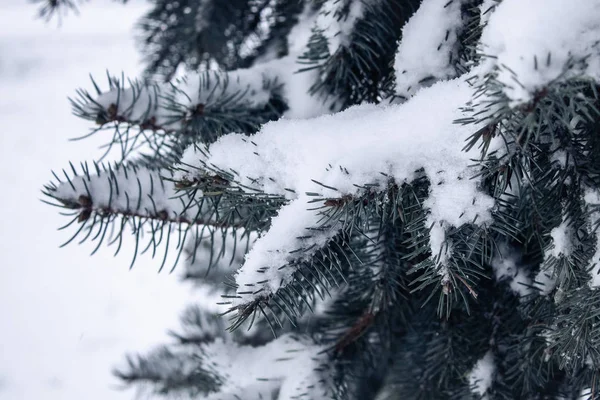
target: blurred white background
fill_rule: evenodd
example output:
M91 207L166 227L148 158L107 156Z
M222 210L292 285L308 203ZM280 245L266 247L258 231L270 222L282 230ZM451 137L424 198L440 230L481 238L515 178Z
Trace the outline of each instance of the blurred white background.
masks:
M134 48L132 25L145 9L145 2L139 1L123 6L109 0L94 0L80 7L80 16L70 14L59 27L56 19L48 23L35 18L37 7L24 0L0 0L0 365L0 399L14 400L131 399L135 393L116 389L120 384L111 374L111 368L121 363L126 352L144 350L167 339L166 330L177 327L178 315L191 297L188 288L180 283L176 274L157 273L158 263L143 258L129 271L131 249L124 249L118 257L112 258L113 248L104 249L92 257L88 256L94 246L72 244L63 249L57 247L68 238L69 232L57 232L56 228L67 221L55 209L40 202L42 185L51 179L50 169L63 169L71 161L93 160L102 154L97 147L109 139L100 137L78 142L67 141L88 131L91 125L71 115L67 99L78 87L91 88L88 74L103 78L106 69L134 78L140 70L138 53Z

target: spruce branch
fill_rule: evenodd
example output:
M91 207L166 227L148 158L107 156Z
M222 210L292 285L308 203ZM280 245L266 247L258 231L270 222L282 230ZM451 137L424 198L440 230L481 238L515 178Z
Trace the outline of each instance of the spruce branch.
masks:
M276 79L270 80L263 76L256 83L257 77L243 70L231 73L211 71L204 72L163 84L128 80L108 75L108 91L103 92L92 77L95 95L81 89L77 91L77 97L71 99L74 114L81 118L94 121L99 126L82 138L107 130L114 130L112 140L105 146L107 155L114 147L124 160L140 150L150 160L156 158L168 166L176 162L185 147L196 142L212 142L221 135L232 132L253 133L265 122L278 118L286 108L281 96L281 86Z
M233 0L226 2L215 0L183 0L176 3L168 1L158 1L155 5L138 23L138 30L146 67L146 75L159 77L165 81L171 81L179 67L188 71L200 71L218 64L224 71L248 67L262 56L268 55L268 51L283 47L280 51L285 53L287 49L286 36L277 36L278 33L284 35L290 31L293 26L293 18L302 12L303 1L241 0ZM223 25L231 24L235 20L235 29L222 29Z
M323 7L319 12L326 21L337 21L347 26L353 22L355 28L348 32L331 28L336 24L319 23L319 18L307 45L307 49L298 59L304 66L300 71L317 70L316 81L310 88L311 93L328 97L333 95L342 100L338 107L343 108L363 102L378 102L392 94L388 90L392 74L391 66L395 51L395 43L401 35L402 24L418 9L419 1L400 2L386 0L375 2L345 1L336 2L335 6ZM357 7L359 11L352 11L350 7Z
M29 0L36 4L41 4L38 10L38 16L48 21L56 16L61 17L61 12L66 14L68 11L72 11L78 13L77 3L76 0Z
M57 201L59 206L68 210L65 215L73 217L61 230L77 222L79 226L75 233L65 244L72 242L77 237L81 237L80 243L87 240L98 241L93 253L98 250L102 243L117 244L116 254L120 251L123 237L127 226L131 226L136 241L132 266L138 253L151 250L153 258L160 247L165 248L161 269L165 264L170 247L172 233L177 233L175 264L185 249L186 239L197 244L202 238L206 238L206 228L224 232L230 229L240 229L244 231L260 230L267 214L275 209L267 204L262 207L257 199L240 196L228 196L221 193L208 193L215 187L201 186L207 193L196 187L179 190L172 179L172 173L167 170L152 169L134 164L94 164L94 171L86 164L82 164L79 171L72 165L72 176L65 171L62 181L55 173L56 181L45 186L44 194ZM246 235L223 236L235 242ZM141 244L145 230L150 236L146 245ZM188 254L192 262L196 256L196 249ZM218 247L212 240L210 245Z
M114 372L127 384L140 383L151 383L151 391L157 394L175 393L192 397L203 396L208 399L233 399L240 398L258 400L266 398L273 393L281 393L290 398L306 395L318 397L330 395L333 388L331 383L333 373L327 365L327 359L321 352L322 348L305 336L285 335L261 346L240 345L221 337L209 343L165 346L157 349L147 356L128 356L127 366Z
M56 17L60 23L63 16L68 14L69 12L73 12L78 15L79 13L78 3L82 3L85 1L79 0L29 0L29 2L36 4L41 4L38 10L38 16L47 22ZM128 0L113 0L114 2L127 3Z

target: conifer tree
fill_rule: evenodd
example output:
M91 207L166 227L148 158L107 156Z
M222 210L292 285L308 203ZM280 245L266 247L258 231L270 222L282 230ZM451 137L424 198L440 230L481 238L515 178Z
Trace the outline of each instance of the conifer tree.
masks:
M124 382L170 398L243 399L600 399L600 0L152 0L152 7L137 26L147 66L143 77L129 79L109 75L106 85L94 81L95 93L79 90L72 101L74 113L96 125L92 132L107 137L107 151L121 155L119 163L83 162L57 174L43 192L69 216L70 241L120 247L123 236L133 234L136 243L131 265L139 252L152 252L161 269L173 258L188 279L220 296L219 304L197 303L185 311L172 342L147 354L131 356L117 374ZM45 4L45 14L76 5L73 0L51 0Z

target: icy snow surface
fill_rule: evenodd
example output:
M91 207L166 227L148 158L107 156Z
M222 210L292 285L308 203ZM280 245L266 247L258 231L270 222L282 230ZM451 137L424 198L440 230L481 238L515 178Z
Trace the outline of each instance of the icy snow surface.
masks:
M463 126L452 123L461 116L459 108L468 103L472 96L472 89L463 79L438 83L420 92L409 101L401 105L382 107L367 105L357 106L340 113L307 120L284 120L268 123L249 141L245 136L237 134L226 135L210 146L208 158L192 147L184 154L183 165L213 165L223 170L237 172L236 180L243 185L261 190L267 193L284 195L291 200L274 219L270 230L257 240L235 280L241 287L268 280L264 287L267 292L275 291L289 280L292 272L289 268L278 269L297 257L289 251L323 245L339 230L337 226L306 238L306 228L315 227L320 216L311 209L309 192L328 197L338 197L359 192L356 185L379 184L384 187L391 176L398 183L412 180L421 167L432 182L431 193L424 206L430 210L428 224L434 226L431 241L433 253L439 256L442 275L443 265L451 251L451 247L444 243L447 226L459 226L477 219L477 223L483 224L491 220L490 209L493 205L493 200L478 190L471 159L478 157L478 149L463 152L464 141L477 127L472 125ZM329 189L317 184L314 180L334 188ZM254 295L241 295L246 300Z
M529 102L536 92L549 83L577 75L583 75L600 80L600 0L503 0L489 16L488 26L483 30L481 51L490 57L486 58L482 66L482 71L491 71L497 68L497 79L507 87L503 90L513 105ZM575 67L567 74L563 73L570 62L576 62Z
M106 142L108 137L99 137L80 142L66 141L87 132L90 124L72 116L67 98L80 86L90 88L88 73L103 77L106 68L135 76L139 71L131 30L132 24L146 9L146 3L135 1L125 7L111 0L97 0L81 5L80 16L72 15L63 19L61 28L54 22L47 25L33 17L38 7L22 0L1 0L0 5L0 118L3 131L0 135L0 182L2 193L0 203L4 212L0 226L0 314L3 318L0 333L0 400L130 400L134 392L116 390L118 382L111 374L111 367L121 362L126 351L143 350L168 340L165 331L178 326L178 316L192 296L175 275L157 274L157 262L141 257L132 271L128 271L128 257L112 257L113 249L102 248L94 257L88 257L94 246L71 246L63 250L57 247L68 238L66 233L55 229L67 221L54 209L40 202L40 188L51 178L50 169L65 167L67 161L90 160L100 155L97 146ZM131 243L122 251L131 254Z

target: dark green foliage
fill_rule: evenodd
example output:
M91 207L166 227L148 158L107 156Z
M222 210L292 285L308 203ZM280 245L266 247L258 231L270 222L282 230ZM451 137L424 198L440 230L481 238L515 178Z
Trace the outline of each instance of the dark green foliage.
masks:
M77 12L77 0L32 0L33 3L41 4L38 10L38 15L42 18L48 20L52 19L56 15L60 15L61 10L65 12L70 11Z
M205 156L209 145L228 133L240 133L261 152L251 138L264 124L284 116L291 103L286 94L291 82L270 77L267 68L247 79L262 79L257 83L240 79L239 70L294 56L295 78L314 77L305 89L333 112L364 102L377 103L394 99L394 58L404 25L422 2L415 0L365 0L356 22L330 54L337 37L315 23L302 53L290 54L288 35L306 17L333 16L334 21L346 21L359 0L155 0L140 25L147 65L145 80L131 82L109 77L109 93L80 91L72 104L77 115L115 133L107 148L122 152L120 163L95 167L96 173L84 163L44 189L72 218L67 226L80 226L71 240L120 243L126 226L131 225L136 236L135 254L164 248L163 266L169 249L185 259L184 278L222 294L225 318L200 306L188 309L182 319L182 332L172 334L175 342L144 356L133 356L117 375L128 384L149 384L151 392L197 397L215 395L237 377L225 376L215 366L212 345L225 343L233 348L257 351L283 337L321 348L314 358L317 380L300 384L298 398L310 398L315 387L325 387L326 398L339 399L578 399L583 390L590 389L589 399L600 398L600 291L588 285L597 245L600 205L591 200L588 192L600 189L600 100L598 83L583 76L564 75L537 91L530 102L515 106L506 95L496 69L473 81L475 96L455 123L474 127L464 149L480 148L480 158L472 161L486 193L495 200L490 224L479 225L475 220L458 227L445 227L446 245L453 248L443 270L429 243L432 229L425 204L433 188L444 183L418 169L410 182L397 182L384 173L387 183L358 186L355 195L339 195L334 187L331 198L307 192L320 222L307 227L305 239L323 232L336 232L324 245L293 248L293 260L279 269L291 272L277 290L237 286L233 276L254 241L270 229L272 219L290 200L236 183L237 173L201 161L195 166L176 163L190 145ZM451 70L462 75L487 56L479 46L484 17L499 1L485 11L480 0L463 0L456 44L449 52ZM484 356L493 361L495 368L485 393L478 393L470 374ZM568 252L554 251L559 227L571 246ZM184 88L197 76L199 90L191 96ZM101 183L108 189L108 204L97 199ZM268 387L263 393L280 400L279 386ZM138 179L134 188L118 186L129 179ZM172 78L183 69L190 71L189 78ZM437 78L431 77L418 83L428 87ZM252 294L252 301L240 302L241 296ZM552 63L551 55L534 63ZM256 102L257 91L266 98ZM150 181L139 178L152 173Z
M284 40L288 32L294 25L296 16L302 11L305 1L301 0L274 1L270 0L230 0L226 1L210 0L184 0L176 2L169 0L153 0L153 9L139 22L140 38L146 57L148 74L157 74L170 81L179 66L194 70L216 63L222 69L231 70L250 66L255 59L269 51L275 51L278 56L284 56L287 52Z
M141 161L153 167L160 166L169 167L178 160L185 148L198 142L211 143L223 134L233 132L250 134L256 132L262 124L280 117L287 107L281 96L281 85L275 80L262 82L262 89L269 94L269 100L264 104L256 105L248 102L247 97L251 90L248 82L240 82L239 78L231 78L227 73L208 71L196 76L198 89L196 94L199 101L195 101L181 88L188 85L187 78L182 78L168 84L159 84L148 82L128 81L129 88L125 88L126 79L108 76L108 91L115 94L113 102L107 107L98 103L95 97L102 94L96 82L91 80L97 92L93 95L84 90L78 90L77 97L71 100L74 114L81 118L93 121L99 126L83 137L84 138L99 132L104 134L106 130L114 131L113 138L105 147L105 155L112 151L119 151L122 160L130 160L132 155L141 157ZM139 107L143 107L143 112L139 113Z
M365 11L357 22L347 42L342 44L332 55L327 48L328 40L319 29L314 30L306 51L299 59L302 64L306 64L302 71L316 69L318 73L317 81L310 87L311 93L325 97L332 96L342 99L338 107L344 108L363 102L378 102L392 94L386 90L393 75L392 65L396 49L396 43L401 37L401 28L418 7L420 1L416 0L405 1L384 0L375 2L363 2ZM350 1L339 0L337 6L339 11L334 18L344 21L348 16Z

